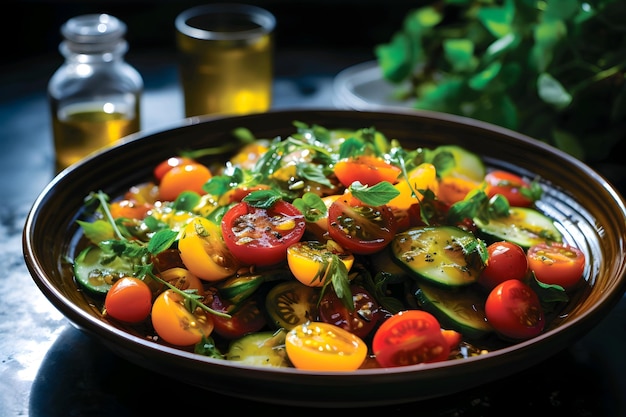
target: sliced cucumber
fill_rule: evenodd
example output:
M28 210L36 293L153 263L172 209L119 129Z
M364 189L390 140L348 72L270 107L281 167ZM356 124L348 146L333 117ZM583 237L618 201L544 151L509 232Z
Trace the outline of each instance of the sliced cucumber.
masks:
M392 284L404 281L410 274L405 268L398 264L388 245L388 247L375 253L370 256L371 262L371 269L372 275L381 274L385 277L387 283Z
M473 234L457 227L451 226L429 226L412 228L398 234L391 243L392 252L396 260L408 270L419 277L443 286L456 287L468 285L475 282L483 265L477 249L479 242Z
M234 361L244 364L256 366L279 367L288 367L289 363L285 347L286 330L281 329L275 333L269 332L265 332L251 333L231 342L226 357L227 360Z
M562 235L555 225L552 219L532 208L518 207L510 207L509 216L492 219L487 223L482 222L478 219L473 219L481 232L491 239L506 240L517 244L526 249L536 244L548 241L558 242L562 242Z
M437 168L438 175L442 177L451 176L455 176L470 179L479 182L483 181L487 171L483 162L479 156L461 147L454 145L441 145L433 150L432 161ZM454 160L454 165L450 165L446 164L442 165L437 163L438 156L444 153L450 153Z
M75 259L73 267L75 278L79 285L85 290L94 295L105 295L116 281L125 276L133 276L133 265L118 257L111 259L110 262L104 262L102 255L102 250L97 246L90 246L81 251Z
M478 339L484 337L494 330L487 321L484 309L485 297L480 294L474 286L452 290L438 287L421 282L415 294L419 306L434 315L439 321L444 328L456 330L471 339Z

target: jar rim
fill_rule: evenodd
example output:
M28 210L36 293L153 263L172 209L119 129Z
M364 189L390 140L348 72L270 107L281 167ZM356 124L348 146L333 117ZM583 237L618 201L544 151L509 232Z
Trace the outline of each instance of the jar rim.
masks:
M126 32L126 24L117 18L108 14L102 13L100 14L89 14L77 16L70 19L61 27L61 32L65 39L71 42L84 44L95 43L106 43L113 42L123 37Z

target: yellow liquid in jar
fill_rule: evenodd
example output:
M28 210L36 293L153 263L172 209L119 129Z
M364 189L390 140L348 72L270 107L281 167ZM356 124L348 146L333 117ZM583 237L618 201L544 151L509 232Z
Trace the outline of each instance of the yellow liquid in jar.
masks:
M58 110L53 109L53 129L56 158L56 167L58 172L94 152L115 143L123 137L139 131L140 125L138 109L133 109L132 112L125 111L124 107L114 106L110 103L100 104L88 103L90 104L74 104Z
M272 74L273 70L272 53L272 37L268 34L252 42L216 40L212 41L193 39L177 33L180 52L180 71L184 95L185 113L187 117L205 114L243 114L266 111L271 107L272 93Z

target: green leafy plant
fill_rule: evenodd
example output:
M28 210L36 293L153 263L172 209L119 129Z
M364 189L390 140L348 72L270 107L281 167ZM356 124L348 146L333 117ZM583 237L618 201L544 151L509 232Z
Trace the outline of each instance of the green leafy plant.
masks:
M410 11L406 16L402 26L386 44L375 45L375 54L384 78L396 86L396 99L414 99L415 108L452 113L496 124L525 134L553 145L582 160L595 161L606 159L626 135L626 2L619 0L440 0Z

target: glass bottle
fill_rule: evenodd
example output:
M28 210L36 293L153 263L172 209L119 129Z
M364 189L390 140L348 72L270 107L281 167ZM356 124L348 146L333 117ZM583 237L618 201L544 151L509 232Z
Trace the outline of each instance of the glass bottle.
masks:
M51 112L57 172L74 163L93 152L110 145L125 136L140 130L140 104L143 87L143 80L139 72L124 60L124 56L128 49L128 45L125 39L126 25L115 17L105 14L88 14L69 19L61 28L63 39L58 49L65 58L64 64L53 74L48 84L48 96Z

